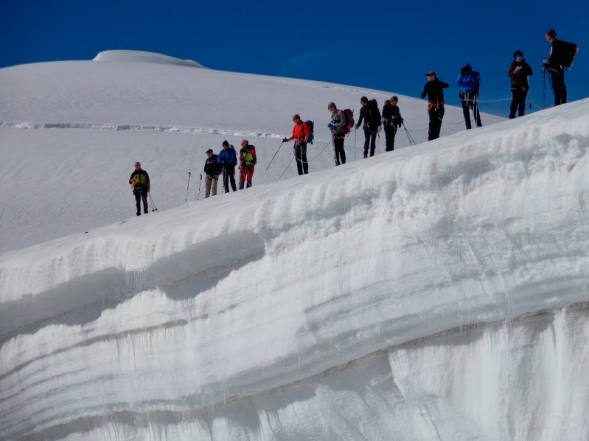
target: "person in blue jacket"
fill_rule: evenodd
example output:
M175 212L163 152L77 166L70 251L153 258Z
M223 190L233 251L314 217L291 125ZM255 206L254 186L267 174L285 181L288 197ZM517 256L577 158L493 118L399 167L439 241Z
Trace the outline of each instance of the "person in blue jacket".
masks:
M225 190L225 194L229 192L229 182L231 183L231 187L234 192L237 191L237 188L235 180L235 167L237 163L237 156L234 147L225 140L222 144L223 150L217 155L217 161L223 169L223 186Z
M473 73L472 67L467 63L462 69L457 79L457 85L460 89L459 96L461 100L466 127L466 129L471 129L470 109L471 109L478 128L482 126L478 105L479 82L478 73Z

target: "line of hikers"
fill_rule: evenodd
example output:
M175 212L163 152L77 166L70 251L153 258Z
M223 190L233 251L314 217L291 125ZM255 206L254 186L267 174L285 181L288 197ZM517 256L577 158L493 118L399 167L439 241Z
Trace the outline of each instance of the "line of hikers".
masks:
M362 96L360 100L361 107L358 123L354 124L353 112L349 109L339 110L334 102L330 102L327 107L332 116L328 127L331 132L336 167L346 162L344 143L346 137L354 127L357 131L361 125L365 135L364 150L364 157L374 156L377 134L384 128L386 140L386 151L393 151L396 133L403 123L396 95L386 100L381 113L376 100ZM205 185L205 198L216 195L219 176L223 174L223 186L225 193L229 192L229 185L236 192L235 169L239 158L239 190L251 187L257 158L255 147L244 139L238 156L233 146L223 140L221 152L216 156L212 149L208 149L204 170L206 176ZM550 57L543 59L543 72L549 72L555 106L566 103L567 99L567 91L564 79L565 70L571 67L578 51L577 45L558 40L555 29L549 29L544 36L551 44ZM524 115L526 98L529 93L529 76L533 75L532 69L525 60L523 52L518 50L513 53L513 60L508 71L508 76L511 80L512 99L509 116L510 119ZM428 141L439 137L445 111L444 90L450 86L439 79L433 70L425 74L428 79L420 97L429 99L427 110L429 116ZM480 86L480 75L467 63L461 70L456 81L458 87L466 128L472 129L470 114L471 109L477 127L483 127L478 106L478 98ZM298 113L293 116L294 125L292 135L288 138L284 138L281 145L294 140L293 152L299 176L308 173L307 146L313 143L313 121L303 121ZM138 161L129 181L136 200L137 216L141 215L140 201L143 201L144 213L148 213L147 197L150 191L150 183L148 173L142 169Z

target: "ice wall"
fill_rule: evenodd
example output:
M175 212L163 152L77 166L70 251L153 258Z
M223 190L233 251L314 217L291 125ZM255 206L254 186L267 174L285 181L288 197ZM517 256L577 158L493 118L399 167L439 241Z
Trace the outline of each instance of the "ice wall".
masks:
M0 437L13 439L208 439L407 439L546 439L586 439L589 387L582 375L588 366L586 311L589 260L587 216L589 129L586 124L588 100L495 126L452 136L420 146L318 174L178 208L0 256Z

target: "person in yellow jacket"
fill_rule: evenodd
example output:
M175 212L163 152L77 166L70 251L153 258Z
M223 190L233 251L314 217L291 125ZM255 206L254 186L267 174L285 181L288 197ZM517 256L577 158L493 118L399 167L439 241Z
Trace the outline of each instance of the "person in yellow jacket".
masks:
M130 178L129 183L133 189L133 193L135 197L136 201L136 215L139 216L141 215L141 199L143 202L144 213L148 214L148 208L147 195L150 191L150 179L148 173L144 170L142 170L140 162L135 162L135 169Z

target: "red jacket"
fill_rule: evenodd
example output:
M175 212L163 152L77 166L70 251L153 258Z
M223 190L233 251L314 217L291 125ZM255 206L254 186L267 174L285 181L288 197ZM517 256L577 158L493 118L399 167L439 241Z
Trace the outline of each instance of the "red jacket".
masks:
M297 142L304 142L306 137L307 139L311 134L311 130L308 124L307 124L301 120L300 119L298 123L294 125L292 135Z

